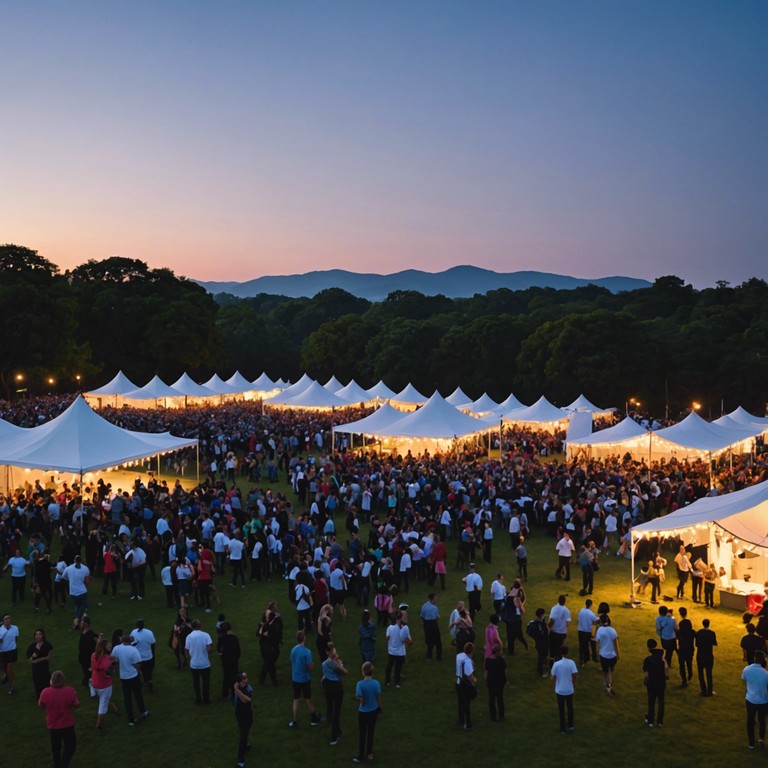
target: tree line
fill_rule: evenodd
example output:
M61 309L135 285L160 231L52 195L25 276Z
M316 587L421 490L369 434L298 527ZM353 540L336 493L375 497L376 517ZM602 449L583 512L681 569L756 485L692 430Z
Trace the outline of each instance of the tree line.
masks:
M565 405L582 392L599 405L622 407L632 398L654 413L675 412L699 401L703 414L715 416L740 404L761 414L765 411L768 374L768 283L755 277L736 287L720 280L715 287L697 290L676 276L659 276L650 287L616 294L594 285L567 290L534 287L517 291L502 289L460 300L399 290L378 303L358 298L341 289L327 289L308 299L264 294L242 299L225 294L211 296L200 286L165 269L152 269L139 260L117 257L88 262L65 273L29 247L0 245L0 291L5 309L0 321L0 384L6 397L21 389L36 393L98 387L121 369L140 386L157 373L170 384L184 371L202 381L215 372L225 377L238 369L251 380L264 371L274 378L295 379L305 371L323 383L333 375L345 383L352 378L365 388L382 379L395 390L410 382L426 395L438 388L446 396L459 384L469 396L489 395L500 400L512 391L525 403L544 394L555 403Z

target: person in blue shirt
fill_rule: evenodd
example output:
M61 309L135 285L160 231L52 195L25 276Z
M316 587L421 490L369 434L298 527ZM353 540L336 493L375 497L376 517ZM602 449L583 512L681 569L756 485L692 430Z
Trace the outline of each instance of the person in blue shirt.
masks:
M764 746L766 727L766 714L768 710L768 672L765 668L766 660L765 654L759 650L754 652L754 661L743 669L741 678L746 684L746 723L748 739L748 745L750 749L755 749L755 718L757 717L759 728L759 745Z
M362 666L363 679L357 683L355 693L358 703L358 724L359 732L358 755L352 759L354 763L362 763L367 758L373 760L373 746L375 726L378 714L382 712L382 691L381 684L372 677L374 668L372 662L365 662Z
M677 623L667 606L660 606L656 620L656 633L660 638L662 646L665 652L665 660L670 668L674 655L677 650Z
M342 733L340 719L343 696L342 676L347 672L333 643L328 643L326 650L327 657L322 664L323 677L322 682L325 694L327 707L327 715L331 724L330 745L335 746Z
M298 727L297 717L300 698L304 698L311 717L311 726L319 725L322 719L318 713L312 700L311 689L311 672L313 668L313 664L311 651L305 645L305 635L303 631L298 631L296 635L296 644L290 653L290 658L293 692L293 718L289 723L289 727L294 728Z

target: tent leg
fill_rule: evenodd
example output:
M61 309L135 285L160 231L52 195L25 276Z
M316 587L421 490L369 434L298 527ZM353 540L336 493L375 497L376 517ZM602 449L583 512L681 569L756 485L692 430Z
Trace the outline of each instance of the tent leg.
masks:
M631 581L630 602L631 606L634 606L636 598L635 593L635 543L634 536L630 533L631 561Z
M199 442L197 442L195 448L196 446L196 466L197 468L196 483L198 487L200 484L200 461L199 446Z

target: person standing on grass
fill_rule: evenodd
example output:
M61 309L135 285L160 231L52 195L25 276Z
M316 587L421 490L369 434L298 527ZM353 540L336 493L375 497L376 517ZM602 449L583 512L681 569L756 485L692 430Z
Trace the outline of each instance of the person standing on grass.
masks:
M240 672L236 674L233 689L234 694L233 699L234 712L239 734L238 751L238 768L244 768L246 753L249 747L248 736L253 723L253 714L252 707L253 689L248 682L247 672Z
M702 696L711 697L715 695L713 688L714 647L717 646L717 642L716 633L710 629L710 620L705 618L702 622L702 629L698 630L695 635L696 657L700 687Z
M743 654L744 661L749 665L754 663L755 655L755 651L760 651L765 658L766 652L766 644L765 639L756 634L756 626L751 622L746 625L747 634L741 639L740 644Z
M18 649L17 645L20 634L18 626L11 624L11 614L5 614L0 629L0 665L3 669L4 677L0 686L7 685L9 694L15 693L15 676L14 667L18 659Z
M185 655L192 673L195 702L198 705L210 703L210 653L214 650L211 636L202 630L199 620L194 619L191 624L192 629L185 641Z
M372 621L370 612L366 609L362 614L361 623L358 629L359 639L359 648L363 661L373 662L375 654L376 634L376 627Z
M231 694L238 672L241 649L239 640L233 632L230 621L225 621L221 624L217 642L217 652L220 656L222 667L222 698L228 698Z
M490 594L494 608L495 613L501 617L502 613L507 593L507 589L504 583L504 577L502 573L497 573L497 577L492 583L490 589Z
M475 615L481 608L481 598L483 583L481 576L476 571L476 566L474 562L469 563L469 573L462 579L465 585L468 601L468 611L473 623Z
M135 698L139 711L145 718L149 716L149 712L145 708L139 673L141 666L141 657L139 652L132 644L132 637L126 633L122 638L121 643L113 648L111 657L119 666L119 672L123 693L125 708L128 718L128 726L135 726L136 720L134 715L133 702Z
M558 554L558 567L555 573L555 577L569 582L571 577L570 570L571 558L575 550L575 546L568 532L564 532L562 536L557 543L555 548Z
M477 692L474 665L472 658L475 645L471 642L467 642L464 646L463 650L456 655L456 688L458 704L458 725L467 731L473 730L471 719L471 702L476 696Z
M382 712L382 691L380 683L373 678L374 667L371 662L367 661L362 664L363 679L356 684L355 695L358 702L358 728L359 732L358 747L358 754L353 758L352 763L362 763L367 757L369 761L373 760L373 751L374 733L378 714Z
M755 718L757 717L759 730L758 735L760 746L764 746L766 729L766 714L768 710L768 672L765 668L766 660L765 654L761 651L755 651L753 662L743 669L741 678L746 684L746 724L748 739L748 745L750 749L755 749Z
M273 686L277 688L277 681L276 664L280 654L280 648L283 636L283 622L275 602L270 602L263 615L257 631L259 639L259 647L262 658L262 665L259 676L259 684L264 685L268 675Z
M226 546L228 558L230 560L232 571L232 579L230 583L231 586L237 586L238 576L241 581L242 588L245 588L245 577L243 565L243 556L245 548L242 532L238 529L234 533L232 538L228 541Z
M569 610L566 606L566 595L561 594L558 598L558 602L550 611L548 626L549 630L550 656L555 661L560 658L560 647L566 643L568 625L571 620L571 615Z
M385 685L389 687L394 667L394 683L396 688L400 688L401 673L405 659L407 646L412 644L410 632L401 610L397 610L395 614L395 624L389 626L386 631L388 658L385 674Z
M63 579L69 584L69 594L72 599L74 607L74 628L79 628L83 616L86 614L88 606L88 593L87 588L90 581L90 571L82 562L81 555L76 555L72 564L66 567L63 573Z
M582 668L591 660L597 663L598 659L593 641L592 631L595 624L598 624L599 620L597 616L592 609L593 601L590 599L586 599L584 607L580 609L577 615L577 624L579 651L579 663Z
M97 718L95 728L100 729L105 716L110 709L118 715L117 707L111 700L113 689L111 670L113 662L109 652L109 643L101 634L97 641L96 648L91 658L92 686L98 698Z
M649 654L643 661L643 680L647 693L648 706L645 721L648 726L653 727L654 721L659 728L663 726L665 710L665 695L666 683L669 678L669 667L664 657L663 649L658 648L658 642L651 637L646 643Z
M36 696L39 697L43 689L49 685L50 677L50 661L54 647L47 641L44 630L41 627L35 630L33 643L29 645L26 652L26 656L32 666L32 673L33 683L35 687Z
M46 722L49 732L54 768L68 768L76 750L75 718L74 709L79 707L80 703L74 688L64 685L65 677L63 671L57 670L52 673L49 686L42 691L38 700L38 706L46 711Z
M484 667L484 679L488 694L489 711L491 721L503 720L505 715L504 692L505 688L508 683L507 670L507 663L503 656L501 643L493 645L491 656L485 658Z
M335 747L342 733L340 722L343 698L343 689L342 678L347 672L333 643L329 643L326 648L326 658L322 663L322 677L327 709L327 717L331 724L330 745Z
M525 543L525 537L521 535L520 538L520 542L515 550L518 569L518 577L521 581L523 580L527 581L528 577L528 558L527 549Z
M155 657L156 639L153 632L145 627L143 619L137 619L136 626L130 633L134 646L138 650L141 657L141 675L144 683L149 691L153 692L153 674L155 662Z
M692 623L687 616L687 609L682 606L679 610L681 618L677 625L678 654L679 668L681 679L681 687L686 687L693 676L693 666L695 634Z
M615 693L612 686L613 676L613 672L620 655L618 635L616 631L610 624L610 620L607 614L602 614L599 619L600 623L595 635L595 640L599 648L599 654L601 666L604 678L604 683L606 690L609 694L614 695Z
M88 687L88 681L91 675L90 662L91 656L95 649L98 637L97 633L92 628L90 616L84 615L81 620L80 633L78 640L78 659L82 672L82 678L81 683L84 687Z
M667 607L662 605L658 610L659 615L656 618L655 622L657 634L661 640L661 644L665 652L665 659L669 667L671 668L674 655L677 650L677 636L678 626L676 621Z
M431 660L433 652L435 652L437 661L442 661L442 644L439 626L439 611L436 601L436 597L435 593L429 593L427 601L422 606L420 612L420 616L423 622L426 650L426 658Z
M574 661L568 657L569 650L567 644L560 647L560 656L551 667L550 677L555 680L555 691L557 699L560 725L561 734L574 730L574 712L573 699L576 677L578 673L578 669Z
M676 597L682 599L684 596L685 586L689 578L692 568L690 558L683 544L680 544L678 553L674 559L677 573L678 581L676 592Z
M16 606L17 600L24 603L26 590L26 574L27 570L30 566L30 562L21 556L22 555L18 552L9 558L3 570L11 572L11 601L13 606Z
M530 622L526 629L527 634L533 639L537 654L536 670L539 677L544 678L548 676L544 669L549 656L549 632L548 623L545 616L545 610L542 608L537 608L535 612L535 619Z
M311 651L305 645L305 634L301 630L296 633L296 644L293 648L290 655L291 673L293 692L293 702L292 706L293 718L289 723L289 727L298 728L298 711L300 699L303 698L310 714L310 724L314 726L319 725L322 719L317 712L312 699L311 688L311 675L313 664Z

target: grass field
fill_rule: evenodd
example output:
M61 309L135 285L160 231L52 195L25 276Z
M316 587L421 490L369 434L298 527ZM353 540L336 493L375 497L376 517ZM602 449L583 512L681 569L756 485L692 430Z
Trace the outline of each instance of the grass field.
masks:
M719 637L714 673L716 697L701 698L696 682L681 690L676 668L671 673L664 730L645 726L645 698L641 669L646 639L654 635L655 606L628 607L630 562L605 555L595 579L594 601L608 600L622 648L614 679L615 697L607 696L596 664L579 673L575 697L576 731L564 737L560 734L552 682L535 676L535 651L521 651L509 660L511 684L506 693L507 715L504 723L490 723L483 687L473 705L474 733L457 729L453 654L446 629L448 615L462 594L461 572L449 570L446 592L438 592L445 655L442 662L426 661L418 610L429 591L425 583L412 582L410 593L400 597L410 605L410 624L415 643L409 650L402 689L385 689L383 714L376 729L375 764L397 766L413 762L452 767L517 765L644 766L727 765L734 760L765 764L763 750L747 751L739 641L744 632L740 614L719 608L712 612L686 601L695 629L707 615ZM166 606L160 581L147 580L147 599L140 603L129 601L129 589L122 584L117 600L99 605L101 582L91 584L90 611L95 629L109 636L117 626L129 631L140 616L158 637L154 692L144 694L152 716L135 728L128 728L125 716L108 716L103 731L93 730L97 703L78 684L77 633L71 630L71 609L56 607L53 616L32 614L32 594L12 614L21 632L20 657L38 626L44 626L55 649L52 667L63 669L80 694L82 706L78 711L78 750L72 765L175 765L215 768L236 765L237 732L231 704L216 698L208 708L194 707L190 672L177 670L167 639L176 614ZM344 735L338 746L330 747L327 724L312 729L302 709L300 729L290 730L291 698L288 661L295 625L295 609L288 603L286 582L280 580L231 589L226 578L217 577L222 611L232 623L243 649L242 666L254 681L261 666L255 627L268 600L276 598L287 628L279 665L280 686L256 687L250 765L315 765L348 764L357 750L356 711L352 693L358 676L357 628L361 609L350 603L346 623L336 618L332 634L351 675L345 684ZM4 766L35 768L52 764L43 711L37 709L28 662L21 658L17 666L17 693L12 697L0 689L0 716ZM568 640L576 656L575 614L582 605L578 566L567 584L553 578L556 561L553 541L536 530L529 542L528 617L539 606L549 609L566 587L573 620ZM498 570L506 574L508 584L516 573L507 535L497 531L492 565L478 564L484 583L483 612L476 621L480 646L491 603L486 591ZM313 689L319 710L324 713L314 636L309 643L316 661ZM375 674L382 682L387 648L380 629ZM11 583L7 576L0 583L0 607L7 611ZM214 637L216 615L192 612ZM221 673L213 658L212 693L220 692ZM122 695L117 684L113 699L123 713ZM449 565L453 565L456 549L449 543ZM675 592L668 582L666 594Z

